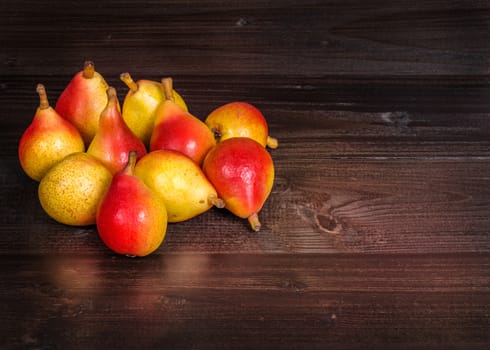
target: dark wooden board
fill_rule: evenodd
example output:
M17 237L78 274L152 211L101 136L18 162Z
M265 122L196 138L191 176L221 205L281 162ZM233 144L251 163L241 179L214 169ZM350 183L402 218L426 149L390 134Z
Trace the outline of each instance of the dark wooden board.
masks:
M488 349L490 342L490 4L484 1L356 1L213 1L173 1L122 1L3 1L0 5L0 266L0 347L7 349L106 349L110 348L235 349ZM135 259L114 255L99 240L95 226L69 227L54 222L42 211L37 198L37 184L23 173L17 158L18 139L33 117L38 101L35 85L45 83L52 104L86 59L91 59L122 100L128 90L117 77L126 70L137 79L158 79L169 75L194 114L203 120L213 108L236 99L253 103L262 110L280 147L270 151L277 171L273 190L260 215L264 228L258 233L252 233L245 222L224 210L214 209L187 222L170 225L163 245L150 257Z
M225 210L214 209L186 222L170 225L162 253L174 251L219 252L322 252L433 253L489 251L488 230L490 219L488 212L490 184L488 160L477 160L456 161L452 159L322 159L321 153L306 153L298 146L290 148L285 144L275 152L277 175L273 191L260 214L263 228L259 234L250 232L247 221L235 217ZM78 251L80 243L99 251L102 247L94 227L82 228L67 227L54 222L42 211L37 198L37 186L33 181L23 186L9 177L2 193L11 207L6 209L0 239L2 252L61 252ZM19 169L14 177L23 178ZM8 162L6 168L12 167L12 162Z
M21 347L41 344L49 348L85 348L89 347L132 348L137 345L146 348L169 346L180 348L324 348L400 348L425 347L433 349L470 347L481 348L490 340L488 332L490 256L486 254L354 255L280 254L274 255L169 253L133 261L99 254L89 255L44 254L2 258L6 285L0 290L6 297L2 307L2 316L15 322L6 323L3 331L10 343ZM10 293L5 288L15 288L18 293Z

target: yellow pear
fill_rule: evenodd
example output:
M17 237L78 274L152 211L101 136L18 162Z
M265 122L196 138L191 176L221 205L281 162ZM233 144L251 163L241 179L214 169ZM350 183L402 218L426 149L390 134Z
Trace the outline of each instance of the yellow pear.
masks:
M38 192L38 196L42 207L49 216L60 223L76 226L82 226L95 224L96 214L98 205L102 197L109 188L112 178L112 173L98 160L94 157L84 152L73 153L54 165L46 174L39 183Z
M160 82L144 79L135 82L129 73L125 72L120 75L120 79L126 84L129 90L124 99L122 110L122 116L128 126L145 145L148 146L152 132L155 119L155 113L161 102L165 101L165 97L163 89ZM187 106L180 94L173 89L173 95L176 103L185 110L187 111Z
M169 222L181 222L192 218L207 211L214 205L220 208L224 206L224 202L218 198L216 191L213 186L207 179L199 166L191 159L178 151L170 150L155 150L142 157L136 164L134 174L144 182L149 188L158 193L163 197L167 211Z

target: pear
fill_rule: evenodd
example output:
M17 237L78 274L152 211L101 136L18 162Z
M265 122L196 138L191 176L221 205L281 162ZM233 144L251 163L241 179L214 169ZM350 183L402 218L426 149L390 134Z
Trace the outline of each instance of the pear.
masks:
M262 145L274 149L278 147L278 140L268 135L268 125L265 118L259 109L250 103L239 101L234 101L218 107L211 112L205 120L206 125L214 132L217 142L223 141L233 137L247 137L253 139Z
M122 170L128 162L128 155L131 150L136 151L138 159L147 153L143 143L129 128L122 117L118 107L117 93L114 87L107 88L107 96L108 100L105 108L102 112L99 119L99 126L97 131L87 150L88 153L102 161L107 168L114 174Z
M162 197L150 189L133 173L137 157L137 153L131 150L127 166L113 177L110 187L99 204L96 215L96 223L99 236L106 246L117 253L132 256L146 256L154 252L163 242L167 228L167 216L165 204Z
M38 84L36 90L39 95L40 102L32 121L21 136L18 147L18 155L21 166L27 175L35 181L40 181L47 171L56 163L71 153L79 152L83 152L85 148L81 135L73 125L63 118L50 106L45 88L43 84Z
M122 116L128 126L143 143L148 147L155 120L155 113L158 107L165 99L164 93L160 82L144 79L135 82L129 73L125 72L120 75L120 79L124 82L129 89L125 97L122 108ZM173 95L176 103L187 111L188 109L186 104L181 96L177 91L173 90Z
M135 166L134 174L142 180L151 189L158 193L163 197L167 211L169 222L180 222L190 219L207 211L214 205L218 207L222 207L223 203L218 197L216 191L212 185L204 175L200 167L191 159L178 151L170 150L157 150L149 153L140 159Z
M155 122L154 127L150 141L150 151L161 149L169 149L181 152L192 159L200 165L206 154L216 143L213 134L207 126L199 119L181 108L174 100L172 90L172 78L163 78L162 83L166 100L161 103L156 112Z
M89 154L82 152L77 152L69 155L53 166L40 181L38 188L38 196L42 207L49 216L58 222L68 225L79 226L83 226L95 224L96 214L97 208L102 197L109 188L112 178L111 172L98 160Z
M261 227L258 215L271 191L274 179L274 167L272 159L267 150L260 144L252 139L243 137L234 137L218 143L207 155L202 166L203 171L215 188L219 196L225 203L227 209L240 218L247 218L253 231L259 231Z
M95 134L98 127L98 122L100 114L107 104L107 96L106 92L108 85L103 76L95 70L94 62L85 60L83 70L75 74L58 98L55 108L60 115L71 122L80 132L87 147Z

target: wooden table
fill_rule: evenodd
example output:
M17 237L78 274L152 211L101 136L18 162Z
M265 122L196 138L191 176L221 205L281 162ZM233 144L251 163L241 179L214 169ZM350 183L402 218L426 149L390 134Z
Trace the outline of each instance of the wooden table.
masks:
M1 349L375 349L488 349L490 342L490 5L487 1L310 1L40 1L12 1L0 3L0 148L1 156L0 315ZM164 244L151 256L135 260L112 253L100 242L95 227L68 227L54 222L43 211L37 199L37 184L23 173L16 157L18 139L33 117L38 101L35 84L45 83L52 104L86 58L95 61L96 68L123 97L127 90L118 75L127 70L137 79L154 79L169 75L195 115L204 119L213 108L236 99L251 102L261 109L268 120L271 134L280 140L280 148L270 151L276 165L276 180L272 192L261 213L263 228L259 233L250 232L246 222L218 208L186 222L170 225Z

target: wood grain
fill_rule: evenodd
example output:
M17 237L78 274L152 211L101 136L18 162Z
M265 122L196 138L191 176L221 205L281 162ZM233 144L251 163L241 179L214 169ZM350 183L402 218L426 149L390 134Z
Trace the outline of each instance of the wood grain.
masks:
M431 344L430 348L451 348L469 344L479 349L488 341L489 265L490 255L461 254L455 255L334 255L328 257L324 255L176 254L172 253L135 261L119 258L108 259L99 255L69 255L43 256L31 255L20 258L3 259L2 264L10 272L20 265L22 274L8 273L3 278L20 292L11 295L2 306L4 317L15 318L19 311L30 309L31 313L8 326L12 334L19 334L22 338L7 337L13 344L34 346L41 344L50 347L127 347L127 339L138 339L139 346L152 347L158 344L170 344L179 348L209 348L214 346L231 348L290 348L305 347L320 348L327 344L336 348L390 347L403 348ZM447 334L441 333L441 328L452 330Z
M487 349L490 345L490 69L490 4L484 1L333 0L237 1L46 1L7 1L0 2L0 256L0 337L3 349L54 349L161 348L184 349ZM250 232L247 222L217 208L186 222L170 225L163 245L147 259L131 259L113 254L99 240L95 226L69 228L48 218L37 201L37 184L24 174L17 159L17 142L32 118L38 103L35 84L45 83L51 105L86 59L91 59L122 100L128 90L117 77L127 70L137 79L154 79L170 76L194 115L203 120L217 106L235 100L249 101L261 109L268 121L271 135L279 139L280 148L270 151L277 171L273 190L260 214L263 228L259 233Z
M488 160L422 159L324 159L321 153L304 153L302 149L284 144L276 154L277 175L274 190L260 213L263 229L258 235L250 232L247 221L235 217L225 210L214 209L185 223L170 225L162 252L171 251L228 252L362 252L443 253L455 251L462 252L489 252L490 248L487 236L490 223L488 213L490 181ZM80 243L97 251L104 250L94 228L68 228L49 219L38 204L36 185L32 183L26 187L6 185L3 189L4 196L12 206L5 214L2 230L7 234L0 236L1 251L29 252L78 251ZM18 170L16 178L24 175ZM17 231L15 236L7 233Z
M28 75L55 68L57 74L70 74L80 66L81 57L90 52L92 59L100 63L100 67L114 74L114 69L133 69L142 74L154 74L156 67L177 74L235 74L241 71L258 74L299 74L303 76L322 76L326 74L391 74L402 75L423 74L452 75L456 74L471 75L488 74L489 13L486 2L456 1L449 4L445 1L370 1L368 5L353 1L319 1L315 0L295 1L228 1L225 6L217 0L184 3L180 1L146 2L144 6L130 1L85 2L33 3L29 1L2 2L0 9L5 19L0 27L2 47L8 46L10 50L1 54L0 59L12 74ZM43 56L41 63L32 52L33 47L55 50L57 54Z

